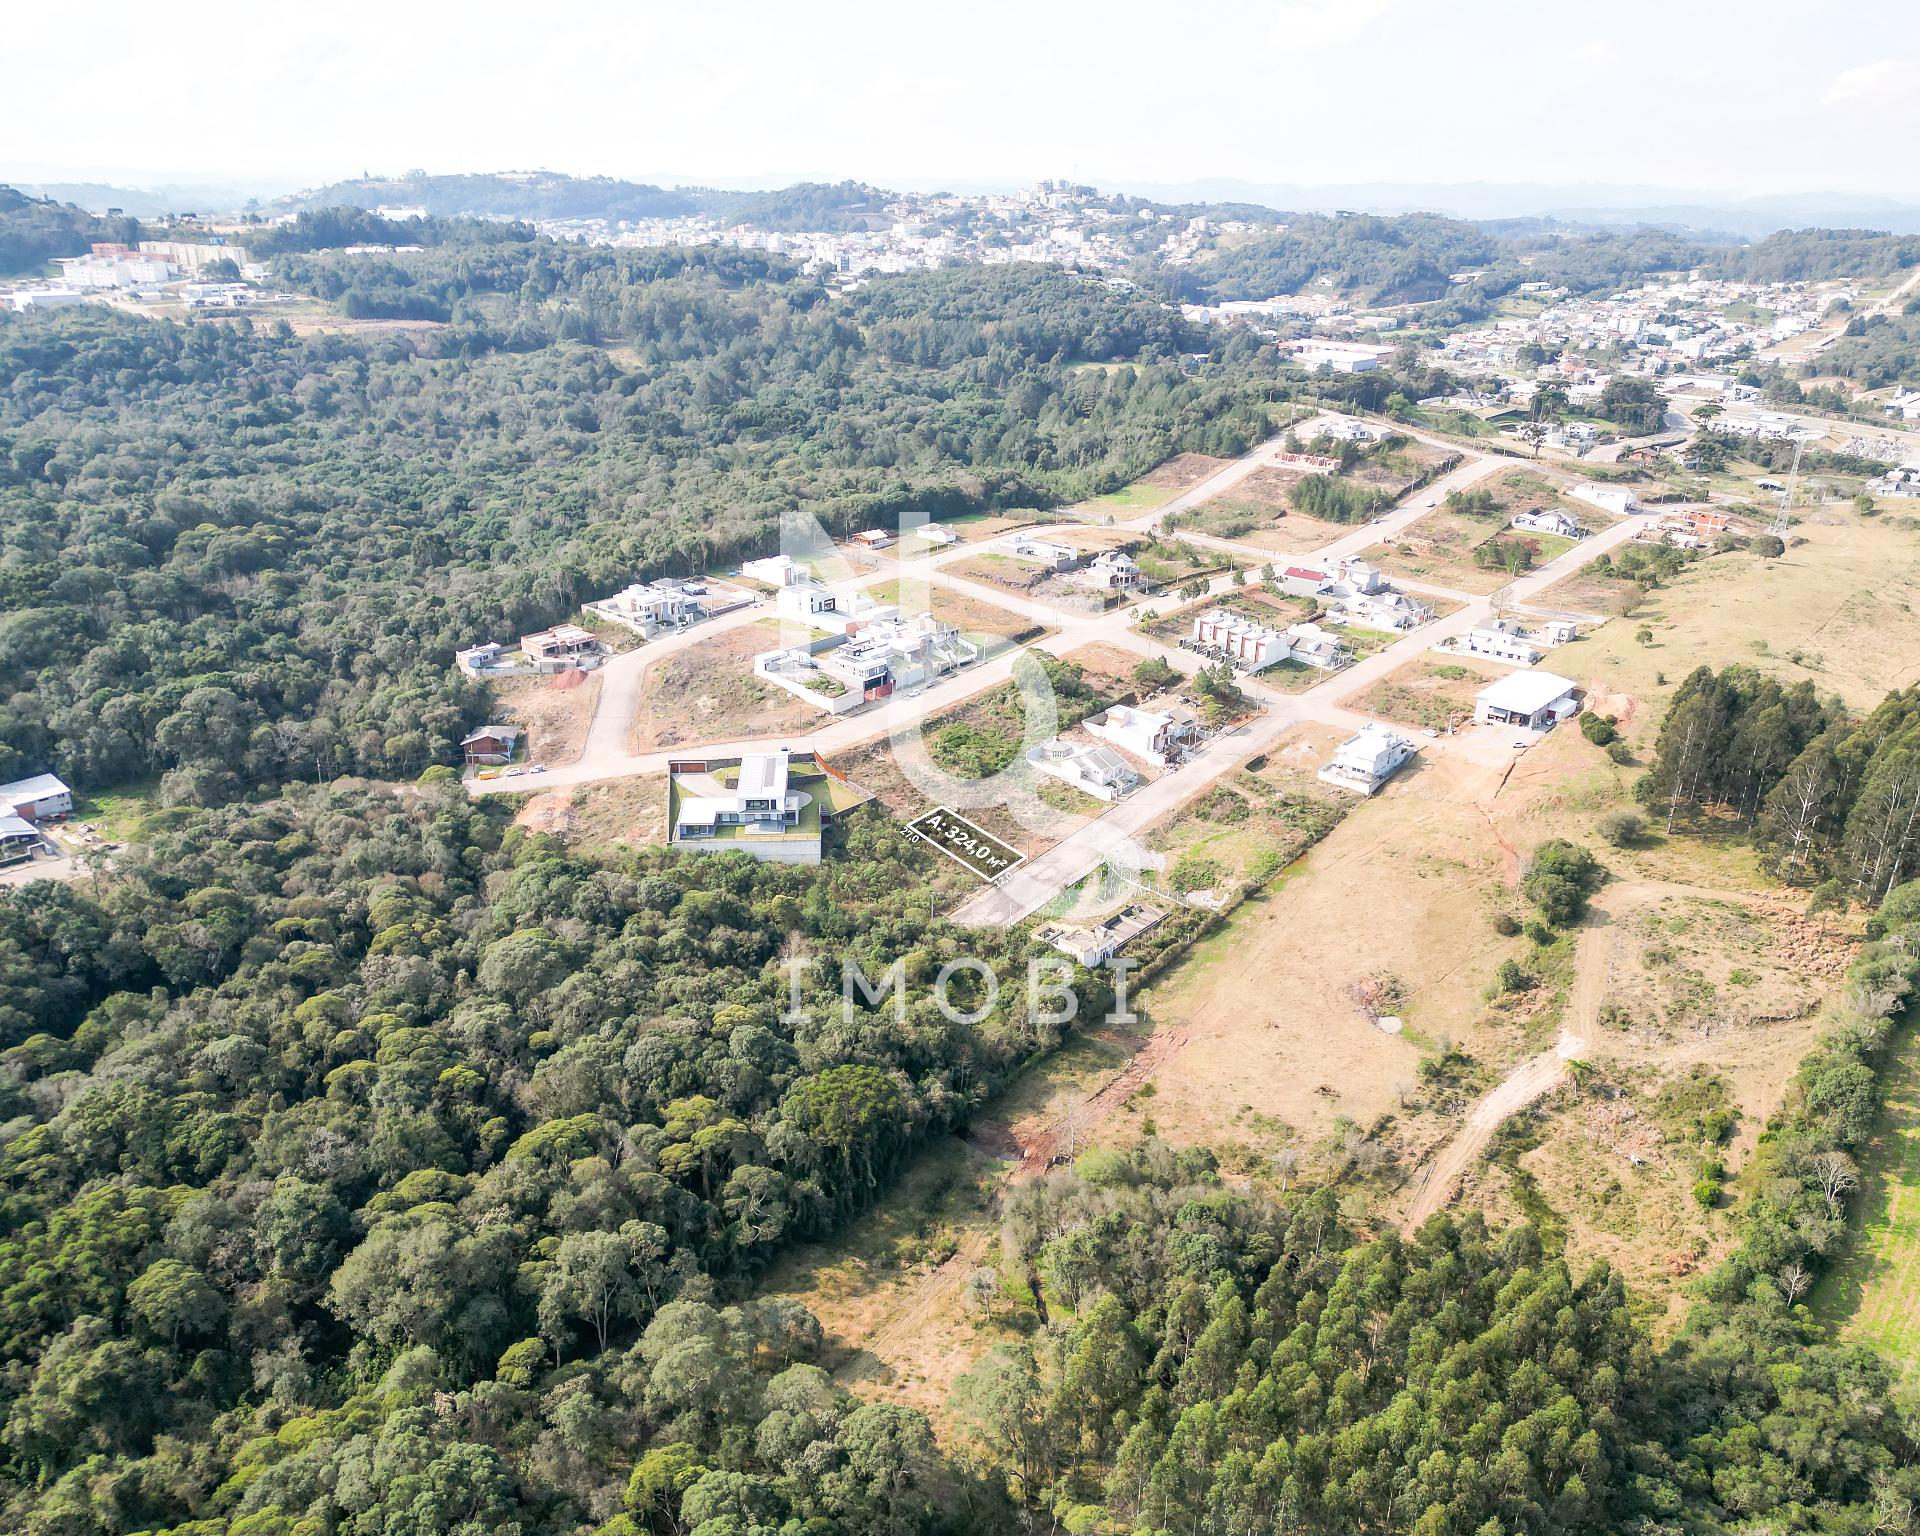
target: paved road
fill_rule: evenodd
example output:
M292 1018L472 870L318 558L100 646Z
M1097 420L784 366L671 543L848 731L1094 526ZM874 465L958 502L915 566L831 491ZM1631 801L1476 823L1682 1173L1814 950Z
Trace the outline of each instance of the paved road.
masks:
M1146 827L1201 793L1237 764L1304 720L1354 729L1368 719L1348 702L1412 658L1484 621L1494 608L1492 596L1443 591L1459 608L1299 694L1280 693L1250 678L1242 686L1263 711L1241 729L1206 743L1186 764L1159 777L961 906L954 915L962 924L1006 924L1029 915L1134 841ZM768 746L770 738L682 744L668 751L633 753L625 747L644 670L720 629L752 623L767 612L758 606L649 644L610 662L582 758L533 778L468 780L470 794L515 793L664 771L670 761L693 754L727 756ZM1057 656L1100 641L1164 660L1190 675L1200 663L1192 653L1155 642L1134 631L1139 612L1131 605L1096 615L1061 609L959 577L943 567L976 552L963 546L895 563L835 585L849 591L899 579L923 580L976 596L1053 627L1037 647ZM907 729L1009 679L1022 652L1016 648L912 696L896 696L883 709L832 720L794 741L830 754ZM1382 521L1299 557L1323 562L1376 541L1425 513L1428 502L1511 465L1510 459L1475 456L1431 486L1416 491ZM1634 536L1639 522L1631 517L1582 542L1497 594L1504 606L1514 607ZM1280 448L1277 438L1237 460L1168 505L1198 505L1253 473ZM1273 554L1252 546L1210 538L1203 542L1238 556L1249 569L1213 578L1209 588L1222 593L1250 578ZM1475 752L1476 744L1442 738L1427 743L1429 750ZM1164 506L1140 521L1149 523L1169 510Z
M1242 685L1267 711L1241 734L1215 739L1182 768L1144 786L1040 856L1008 873L997 886L985 887L952 914L964 926L1004 925L1031 915L1162 816L1195 798L1248 755L1263 750L1292 726L1306 719L1356 728L1368 718L1345 703L1444 639L1452 638L1483 622L1491 612L1492 598L1462 594L1468 599L1458 611L1419 629L1300 694L1282 694L1249 680ZM1640 524L1630 518L1573 547L1507 588L1510 605L1524 604L1537 593L1632 538ZM1167 652L1184 670L1192 670L1191 652ZM1424 743L1424 749L1451 750L1453 744L1444 738ZM1114 635L1121 644L1140 637ZM1219 591L1229 579L1220 577L1214 584Z

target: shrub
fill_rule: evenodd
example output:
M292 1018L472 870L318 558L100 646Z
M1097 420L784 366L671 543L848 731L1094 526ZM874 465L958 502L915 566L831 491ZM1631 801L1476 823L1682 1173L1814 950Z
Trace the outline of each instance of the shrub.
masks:
M1223 876L1223 867L1216 861L1201 855L1188 854L1177 861L1169 873L1169 883L1175 891L1184 894L1214 886Z
M1631 766L1635 761L1632 750L1624 740L1617 738L1607 744L1606 751L1609 758L1617 764Z
M1614 721L1610 718L1596 713L1588 712L1579 716L1580 729L1584 737L1596 746L1605 747L1616 739L1618 734Z
M1543 842L1536 851L1522 885L1525 893L1536 906L1543 920L1558 927L1579 920L1586 910L1588 899L1604 877L1605 871L1587 850L1565 839L1556 838Z
M1521 924L1515 917L1504 911L1499 911L1492 916L1491 923L1495 932L1503 936L1514 936L1521 932Z
M1546 947L1555 942L1556 936L1553 929L1536 919L1527 922L1524 930L1529 940L1537 946Z
M1777 558L1785 554L1785 544L1780 537L1770 534L1754 535L1747 543L1748 550L1765 558Z
M1534 983L1531 974L1514 959L1509 958L1503 962L1496 972L1495 981L1498 990L1503 993L1513 993L1528 989Z
M1633 846L1645 834L1646 824L1644 816L1636 810L1624 809L1607 814L1599 820L1598 829L1605 841L1618 849Z

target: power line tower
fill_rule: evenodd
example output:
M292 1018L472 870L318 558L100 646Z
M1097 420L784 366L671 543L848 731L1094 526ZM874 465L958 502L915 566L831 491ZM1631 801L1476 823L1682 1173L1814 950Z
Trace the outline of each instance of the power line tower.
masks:
M1772 533L1784 541L1791 525L1791 515L1805 442L1803 438L1796 440L1795 451L1786 488L1782 494L1776 517L1771 528Z

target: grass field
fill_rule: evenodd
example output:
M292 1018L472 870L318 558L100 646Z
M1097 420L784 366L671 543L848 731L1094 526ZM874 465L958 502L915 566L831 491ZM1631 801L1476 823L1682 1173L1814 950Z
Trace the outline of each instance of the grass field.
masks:
M1814 1293L1813 1311L1849 1339L1874 1346L1899 1370L1909 1371L1920 1358L1920 1029L1905 1026L1884 1076L1886 1089L1881 1121L1870 1153L1862 1161L1862 1186L1846 1258Z
M1079 505L1076 510L1089 513L1139 513L1152 510L1173 499L1179 493L1176 486L1135 483L1103 496L1093 498Z

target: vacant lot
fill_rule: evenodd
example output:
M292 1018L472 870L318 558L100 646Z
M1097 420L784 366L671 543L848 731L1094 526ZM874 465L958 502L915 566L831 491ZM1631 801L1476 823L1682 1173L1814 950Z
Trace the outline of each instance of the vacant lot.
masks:
M1525 1053L1525 1045L1481 1024L1480 994L1495 967L1522 944L1496 934L1484 918L1505 896L1505 857L1476 801L1498 781L1486 771L1424 759L1406 769L1381 797L1355 805L1329 836L1145 995L1155 1027L1183 1041L1157 1071L1151 1101L1139 1101L1113 1134L1153 1129L1181 1143L1246 1146L1263 1159L1288 1149L1309 1163L1343 1120L1365 1131L1401 1111L1415 1090L1420 1064L1445 1040L1469 1044L1475 1055L1495 1061ZM1263 779L1309 781L1341 732L1291 732L1270 752ZM1357 989L1394 999L1391 1012L1406 1022L1400 1034L1381 1029L1356 998Z
M1444 658L1428 655L1400 667L1376 684L1358 704L1364 712L1407 726L1443 730L1472 721L1477 691L1512 669L1476 657Z
M1009 682L990 689L921 723L919 738L933 767L964 782L998 772L993 787L996 804L974 807L955 797L948 800L952 807L990 833L1029 855L1043 851L1106 809L1105 804L1047 775L1034 774L1021 756L1027 725L1020 692ZM930 794L902 766L885 738L835 755L835 766L884 805L889 813L905 820L928 808ZM1059 729L1064 731L1108 702L1137 691L1130 679L1096 667L1082 670L1078 682L1063 680L1058 691Z
M1629 614L1558 652L1548 666L1578 680L1655 703L1635 723L1657 730L1661 699L1696 666L1750 665L1792 684L1805 679L1863 709L1920 677L1920 544L1909 532L1847 510L1799 525L1786 555L1774 561L1743 553L1722 554L1690 566L1664 587L1643 593ZM1560 582L1541 601L1575 607L1584 594Z
M1477 593L1491 593L1525 571L1543 565L1571 546L1571 540L1534 532L1506 531L1497 520L1454 513L1442 507L1428 513L1387 543L1372 545L1362 555L1389 574ZM1480 560L1494 558L1475 554L1482 549L1501 552L1500 563L1482 564Z
M631 751L647 752L688 743L724 741L807 729L822 717L817 709L752 675L752 657L780 644L780 626L770 618L716 633L654 665L644 674L628 746Z
M1444 502L1400 531L1392 542L1373 546L1364 553L1388 572L1473 592L1491 592L1521 572L1544 564L1573 546L1573 541L1550 534L1509 528L1511 517L1528 510L1562 510L1594 533L1618 520L1602 512L1564 498L1556 482L1534 471L1514 468L1475 486L1451 506Z
M1139 485L1182 491L1186 490L1226 468L1232 460L1194 453L1182 453L1166 461L1141 479Z
M585 743L586 734L600 696L602 681L600 673L571 671L554 675L512 680L494 685L495 713L504 721L522 726L527 732L522 761L558 766L576 761Z
M972 595L935 584L910 580L869 589L872 596L879 602L896 604L906 613L930 611L936 619L954 624L985 653L996 652L1013 640L1029 641L1043 637L1050 631L1036 620L995 605Z
M1290 736L1285 748L1254 758L1149 831L1147 843L1165 862L1157 883L1178 894L1222 892L1242 884L1262 885L1327 833L1356 804L1355 798L1317 782L1317 770L1345 733L1326 727L1305 727Z
M660 846L667 840L665 775L643 775L596 784L555 789L530 795L514 818L518 825L562 837L571 845L584 850Z

